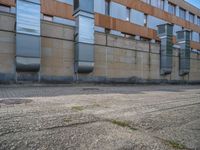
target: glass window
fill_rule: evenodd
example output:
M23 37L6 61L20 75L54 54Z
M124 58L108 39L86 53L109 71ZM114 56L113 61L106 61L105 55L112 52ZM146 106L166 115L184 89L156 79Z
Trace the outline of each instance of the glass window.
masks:
M105 14L109 16L110 14L110 2L106 0L105 1Z
M168 12L171 14L176 15L176 6L174 4L170 3L168 5Z
M195 21L195 15L191 13L189 13L189 21L192 23L196 22Z
M158 8L162 9L163 11L164 9L164 0L158 0Z
M199 34L199 43L200 41L200 32Z
M190 40L193 41L193 31L191 31L190 34Z
M121 33L124 34L124 37L130 39L135 39L135 35L128 34L126 33Z
M197 25L200 26L200 17L197 17Z
M0 4L0 12L10 12L10 7L6 6Z
M151 0L141 0L144 2L148 4L152 3L151 2Z
M185 10L181 8L179 10L179 17L183 19L186 19L186 10Z
M132 9L128 8L126 10L126 20L129 21L130 21L130 16L131 10Z
M145 14L144 15L144 26L147 27L147 16L149 15Z
M44 14L43 19L47 21L51 21L52 22L53 21L53 17L51 16L45 15Z
M151 1L151 5L160 9L164 10L164 0L153 0L155 1Z

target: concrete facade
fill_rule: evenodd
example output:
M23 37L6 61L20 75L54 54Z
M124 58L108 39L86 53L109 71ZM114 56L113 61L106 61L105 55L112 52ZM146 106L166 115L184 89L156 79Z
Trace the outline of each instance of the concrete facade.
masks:
M91 82L113 82L136 83L143 83L147 82L158 83L162 82L173 83L200 83L200 58L199 54L191 53L191 63L189 75L179 76L179 49L173 49L173 63L172 74L166 75L164 76L160 75L160 43L151 43L147 41L143 41L135 40L113 35L97 32L95 33L94 64L94 71L89 74L74 74L74 27L64 25L45 21L41 21L41 65L38 82L44 82L69 83L78 81ZM0 83L16 82L15 55L16 52L15 47L15 14L0 13Z

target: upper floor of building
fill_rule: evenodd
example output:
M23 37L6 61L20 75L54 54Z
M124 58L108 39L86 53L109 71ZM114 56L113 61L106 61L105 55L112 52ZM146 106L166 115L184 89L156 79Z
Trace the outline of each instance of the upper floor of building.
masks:
M174 43L176 43L176 32L185 29L191 31L191 48L193 49L200 50L200 10L183 0L94 0L95 24L95 30L102 32L106 32L109 31L109 33L127 37L137 36L141 39L150 40L159 40L156 33L157 29L157 25L168 23L173 24ZM73 0L41 0L41 19L44 20L68 25L75 26L73 14ZM15 13L16 0L0 0L0 11L11 13Z

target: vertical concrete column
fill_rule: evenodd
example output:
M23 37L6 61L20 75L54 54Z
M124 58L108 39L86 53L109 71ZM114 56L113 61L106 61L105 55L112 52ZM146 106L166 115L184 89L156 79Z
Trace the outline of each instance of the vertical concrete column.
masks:
M76 24L75 35L75 72L78 73L89 73L93 71L94 65L94 0L74 0L74 15Z
M41 49L40 24L40 0L17 0L16 3L16 71L19 72L38 72L40 68Z
M173 25L169 24L161 24L163 25L158 25L158 32L157 32L159 37L161 41L160 50L160 74L163 75L170 74L172 71L172 57L173 51L172 53L173 47Z
M190 47L190 31L184 30L180 31L178 31L177 34L177 43L180 47L179 58L179 73L181 76L189 74L190 70L190 50L191 52Z

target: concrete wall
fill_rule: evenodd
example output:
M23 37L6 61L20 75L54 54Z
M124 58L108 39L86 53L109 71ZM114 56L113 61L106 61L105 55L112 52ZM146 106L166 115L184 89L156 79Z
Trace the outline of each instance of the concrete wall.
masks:
M15 19L13 16L6 14L0 14L0 82L11 82L15 81L15 32L14 34Z
M183 76L179 76L179 63L178 50L174 48L173 57L173 69L172 74L164 76L160 76L160 56L159 51L160 47L159 44L133 40L122 37L111 35L105 35L104 33L96 32L95 35L95 62L94 71L89 74L74 74L74 28L69 26L43 21L41 29L42 39L41 62L41 67L39 75L41 82L57 82L64 83L73 82L77 80L81 81L104 82L126 82L130 83L145 82L184 82L184 81L188 82L200 83L200 55L192 53L191 56L191 70L189 75ZM15 71L15 33L14 29L15 19L15 15L5 14L0 14L0 82L14 82L16 74Z

